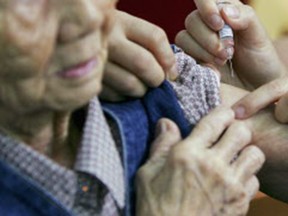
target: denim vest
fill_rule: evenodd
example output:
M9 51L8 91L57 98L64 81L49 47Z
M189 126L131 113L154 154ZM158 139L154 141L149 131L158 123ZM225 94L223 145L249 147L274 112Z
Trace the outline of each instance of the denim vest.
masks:
M121 103L102 103L103 110L115 120L120 130L123 147L123 160L125 170L126 190L126 204L125 215L135 215L135 199L134 178L137 170L147 158L150 144L153 139L156 124L159 119L165 117L174 121L179 127L184 138L193 128L185 118L182 110L179 105L173 90L169 83L166 80L160 87L151 90L146 94L144 98L135 100L128 101ZM73 214L63 206L48 193L39 187L32 181L23 177L7 164L0 160L0 216L40 216L44 215L51 216L64 216Z

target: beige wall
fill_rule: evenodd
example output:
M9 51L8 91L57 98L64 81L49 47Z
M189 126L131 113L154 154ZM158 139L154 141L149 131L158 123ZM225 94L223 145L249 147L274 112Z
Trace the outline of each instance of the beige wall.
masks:
M257 14L262 22L266 28L268 32L273 39L279 38L282 34L287 33L288 33L288 0L250 0L250 5L252 5L255 9Z

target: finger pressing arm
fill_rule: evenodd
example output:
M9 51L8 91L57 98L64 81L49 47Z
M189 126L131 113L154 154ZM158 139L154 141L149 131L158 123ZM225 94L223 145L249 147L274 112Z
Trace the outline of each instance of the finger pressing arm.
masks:
M287 109L287 101L286 103L287 98L286 94L288 91L288 77L284 77L280 78L260 87L237 102L233 107L236 114L236 118L241 119L245 119L251 116L260 110L272 104L280 99L279 104L276 105L276 118L282 122L285 122L286 117L286 113L285 108Z

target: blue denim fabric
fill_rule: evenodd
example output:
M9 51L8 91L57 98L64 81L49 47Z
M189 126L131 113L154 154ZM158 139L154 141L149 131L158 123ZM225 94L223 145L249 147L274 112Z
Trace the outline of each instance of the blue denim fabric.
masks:
M156 88L148 92L143 99L136 100L120 103L102 103L104 110L112 116L117 121L120 128L123 147L123 154L126 179L126 190L128 193L126 197L126 215L135 215L135 193L134 180L137 169L141 166L146 159L152 141L154 137L155 126L160 118L166 117L174 121L179 127L183 137L186 137L191 131L193 126L189 124L188 120L186 119L173 90L170 84L166 81L158 88Z
M123 146L123 153L126 181L126 215L135 215L135 197L134 178L137 170L147 158L147 154L152 140L153 140L156 123L160 118L165 117L173 120L180 128L183 138L192 130L192 127L185 118L182 110L179 105L176 97L172 88L168 82L164 82L160 87L149 91L143 99L133 100L122 103L103 103L103 108L118 124L121 134ZM72 214L56 200L48 194L49 192L44 191L31 181L25 178L12 169L6 164L0 161L0 216L67 216Z
M63 207L59 202L51 197L48 193L44 191L35 184L28 179L25 179L14 170L2 161L0 161L0 215L3 216L64 216L73 215L68 210Z

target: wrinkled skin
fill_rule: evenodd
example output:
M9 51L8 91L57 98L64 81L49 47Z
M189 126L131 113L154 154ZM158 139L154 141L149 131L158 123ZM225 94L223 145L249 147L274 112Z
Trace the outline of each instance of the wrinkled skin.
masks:
M53 155L50 144L57 140L65 140L68 135L70 112L81 106L85 105L91 98L97 96L100 91L104 66L106 62L108 48L107 43L109 33L113 23L115 0L108 1L102 0L98 1L90 0L30 0L26 1L18 0L0 0L0 43L1 47L0 54L0 126L1 130L25 142L41 153ZM80 75L69 77L65 76L65 72L79 67L82 68ZM69 149L66 145L61 149Z
M70 112L88 102L89 99L97 95L101 88L101 79L107 53L107 38L111 23L114 2L87 0L31 0L27 1L15 0L6 1L0 0L0 8L2 13L0 19L1 23L0 43L3 48L0 52L0 63L3 67L0 72L0 120L1 130L31 146L41 153L49 156L54 160L64 166L71 166L72 159L67 157L68 147L65 141L68 131L68 124ZM159 184L164 186L168 184L167 179L171 178L177 179L180 186L200 196L196 204L190 205L189 201L184 203L181 212L193 207L194 211L200 214L203 204L208 205L204 213L211 211L211 203L200 197L206 196L197 184L193 184L193 172L186 175L187 183L178 178L178 170L184 173L193 163L194 171L207 171L213 179L209 183L209 178L203 179L209 188L219 184L223 186L223 190L229 192L228 200L224 199L224 204L228 201L234 201L222 209L223 199L219 199L219 191L215 190L213 194L216 198L212 198L217 208L212 207L217 213L224 212L232 213L237 206L236 215L240 215L247 211L248 202L259 186L254 174L261 165L264 158L258 148L243 152L243 157L251 160L245 160L240 156L234 163L230 164L236 153L251 141L251 132L245 125L232 123L233 116L229 115L226 121L231 122L218 127L221 115L213 121L217 123L216 130L211 130L207 123L189 140L180 141L179 132L174 133L172 141L167 140L167 145L173 145L180 142L171 152L167 150L165 155L169 155L168 165L164 166L161 154L157 156L157 149L152 151L155 158L160 158L160 163L156 162L155 168L149 161L147 167L155 169L153 174L158 176L151 186L157 195L163 194L164 199L157 198L144 200L144 202L153 201L167 205L165 194ZM76 79L66 79L58 74L62 71L91 59L97 58L91 73ZM227 127L227 134L211 149L206 147L213 144L216 138L207 140L207 132L211 133L208 137L219 137ZM205 166L206 158L214 155L218 157L211 159L211 163L219 168L216 172L211 172L211 165ZM229 140L237 132L241 127L242 140L224 141L225 136ZM146 185L140 183L137 189L149 194L150 190ZM180 197L177 190L171 193L167 198L178 199ZM139 207L139 215L145 215L147 204ZM51 144L62 144L56 153L51 150ZM189 141L194 141L198 147L194 150L188 151L191 146ZM202 154L202 159L195 157L196 149ZM258 164L249 154L258 155ZM170 173L170 166L174 163L175 173ZM223 156L212 154L213 151L222 152ZM223 170L226 174L220 178L218 172ZM233 174L237 174L237 177L232 179ZM145 177L142 170L143 182ZM219 160L223 157L228 160ZM167 178L161 175L162 171ZM247 183L252 181L252 185ZM239 206L243 207L239 211Z
M25 1L15 0L7 1L1 0L1 16L0 23L1 27L0 38L1 49L0 54L1 73L0 71L1 83L0 100L2 105L17 112L31 112L45 109L60 110L69 110L84 104L92 97L96 95L100 91L103 67L106 60L107 52L107 34L111 24L110 12L109 8L113 5L111 1L103 1L81 0L83 1L69 0L60 1L52 0L35 0ZM67 80L57 76L57 72L67 69L84 62L94 58L97 63L91 74L78 80Z
M138 195L137 204L138 215L149 215L154 216L159 215L172 216L176 215L183 216L189 215L196 216L217 216L232 215L237 216L246 214L248 209L249 203L255 193L257 192L259 184L255 174L264 162L264 154L255 146L244 147L251 142L252 136L251 130L247 124L243 122L234 122L234 116L231 109L218 108L202 119L190 135L186 139L181 140L179 131L176 125L167 120L161 120L160 131L154 143L149 161L140 169L137 180L138 186L137 191ZM163 128L163 123L167 124Z

